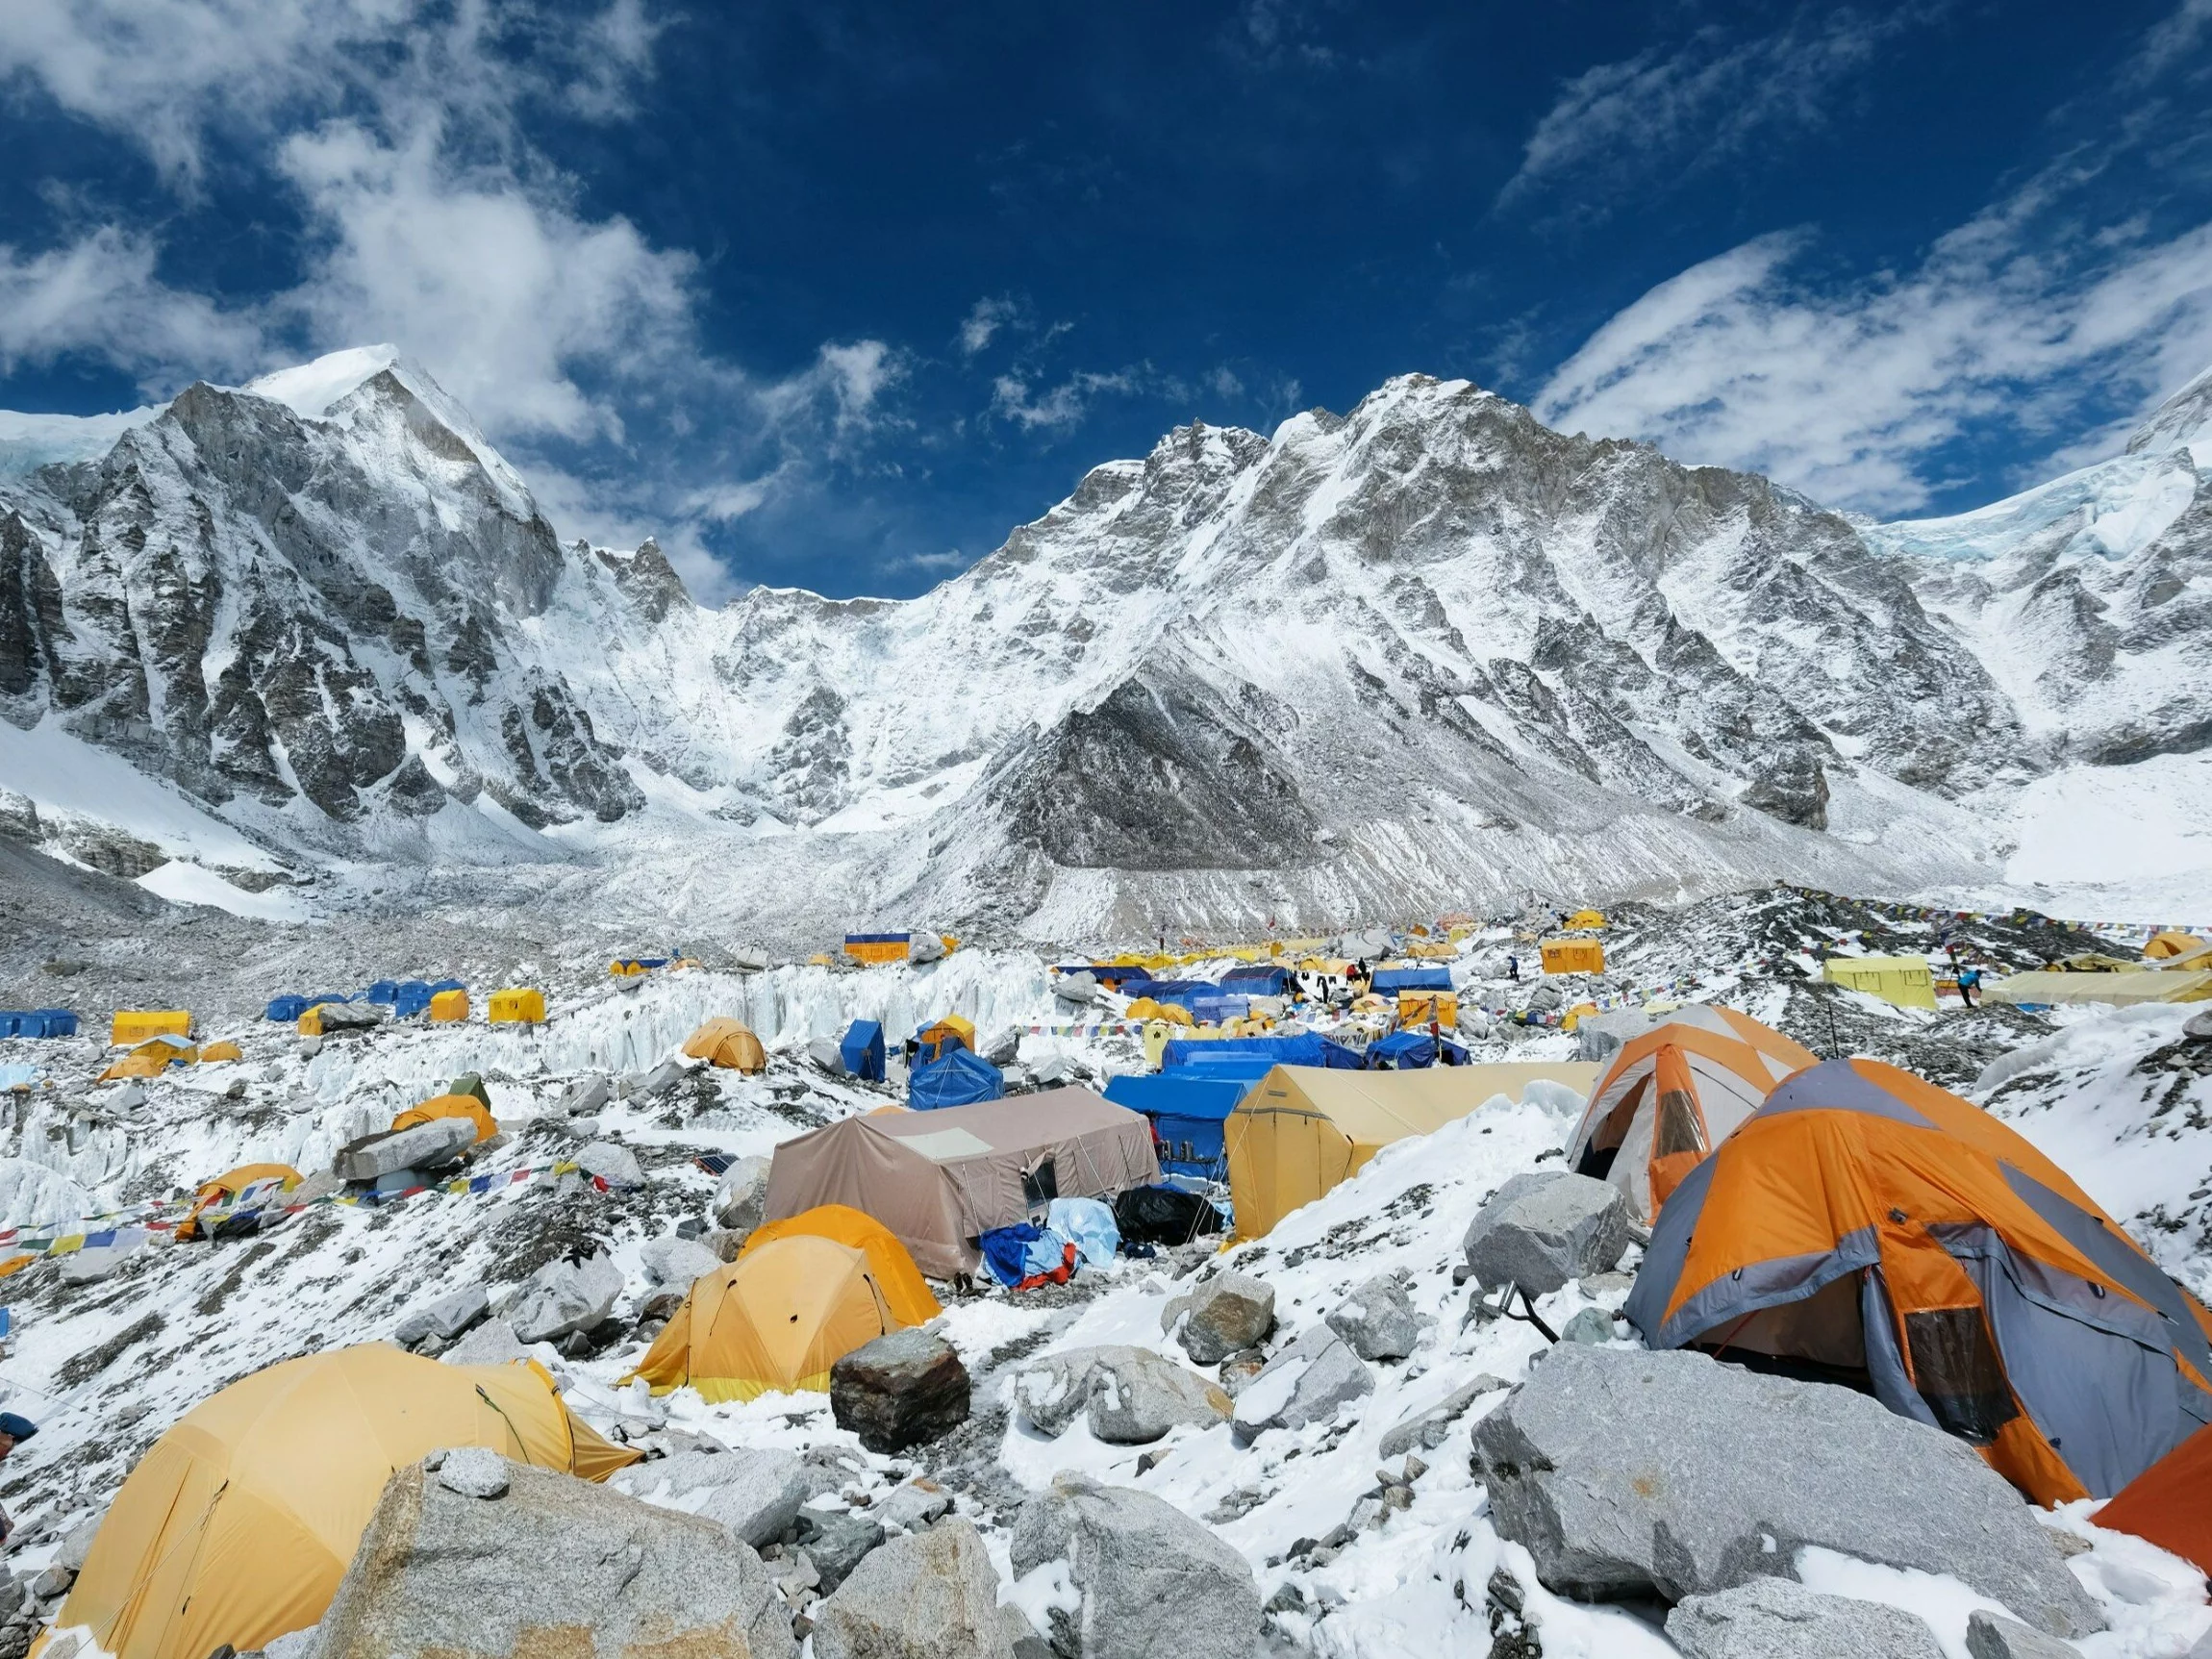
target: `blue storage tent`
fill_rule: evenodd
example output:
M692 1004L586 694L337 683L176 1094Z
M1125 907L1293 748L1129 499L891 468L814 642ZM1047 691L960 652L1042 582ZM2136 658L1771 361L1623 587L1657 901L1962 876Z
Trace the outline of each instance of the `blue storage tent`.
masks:
M1236 1055L1266 1057L1271 1064L1360 1069L1361 1062L1358 1052L1314 1032L1301 1032L1273 1036L1252 1036L1212 1040L1181 1039L1169 1041L1163 1052L1162 1069Z
M265 1009L265 1018L271 1021L294 1022L312 1006L310 999L302 995L285 994L269 999Z
M1243 993L1252 995L1285 995L1289 993L1291 976L1289 970L1279 966L1247 966L1231 969L1222 977L1221 988L1225 991L1233 989Z
M966 1047L950 1047L938 1059L917 1068L910 1076L907 1103L917 1110L927 1110L971 1104L1003 1097L1003 1079L997 1068Z
M1161 1075L1244 1080L1257 1082L1279 1063L1264 1055L1230 1054L1225 1056L1194 1058Z
M1106 1100L1143 1114L1152 1124L1159 1144L1156 1148L1163 1170L1217 1178L1225 1176L1224 1121L1259 1080L1193 1074L1189 1068L1158 1074L1119 1076L1110 1080L1104 1093Z
M354 1000L348 993L316 993L306 998L309 1007L326 1004L343 1004Z
M0 1036L33 1039L57 1039L74 1036L78 1030L78 1018L73 1012L57 1008L32 1011L0 1013Z
M1368 1064L1370 1068L1411 1069L1434 1066L1438 1059L1438 1041L1423 1032L1402 1031L1386 1037L1370 1045L1367 1051Z
M1389 994L1403 992L1440 991L1450 992L1453 988L1448 969L1441 966L1379 968L1371 976L1370 988L1375 993Z
M850 1024L841 1040L840 1054L846 1070L853 1077L873 1081L883 1081L886 1074L886 1043L882 1025L875 1020L857 1019Z
M409 980L396 983L392 1000L395 1018L408 1018L426 1011L433 993L429 984L419 980Z
M381 980L371 984L364 994L364 999L370 1004L389 1005L396 1004L398 990L397 981Z
M1083 965L1079 970L1091 972L1099 984L1111 990L1129 989L1131 994L1143 994L1152 979L1149 970L1140 966L1124 965Z
M448 991L464 991L467 989L465 982L449 978L429 983L428 989L433 995Z

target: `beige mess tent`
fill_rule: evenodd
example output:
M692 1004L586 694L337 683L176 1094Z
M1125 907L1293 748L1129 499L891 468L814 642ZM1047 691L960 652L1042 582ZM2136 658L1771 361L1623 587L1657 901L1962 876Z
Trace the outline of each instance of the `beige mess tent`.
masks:
M2012 975L1984 986L1984 1000L2020 1005L2068 1005L2105 1004L2122 1006L2164 1002L2191 1002L2212 999L2212 971L2174 971L2142 970L2127 972L2100 972L2085 973L2039 971Z
M766 1220L776 1221L824 1204L842 1204L876 1218L904 1244L923 1272L940 1279L973 1270L981 1262L975 1240L984 1231L1024 1220L1051 1195L1106 1197L1160 1179L1148 1120L1083 1088L1070 1087L959 1107L854 1117L783 1143L775 1148L765 1204Z
M1432 1133L1501 1094L1520 1102L1531 1083L1546 1081L1587 1096L1600 1070L1594 1063L1496 1064L1385 1071L1276 1066L1224 1120L1224 1137L1238 1237L1248 1239L1268 1234L1286 1215L1323 1194L1357 1171L1386 1144Z
M447 1366L378 1343L330 1350L272 1366L225 1388L188 1414L147 1450L117 1494L57 1621L61 1627L87 1625L96 1646L117 1659L200 1659L225 1645L245 1652L317 1622L330 1603L390 1474L440 1447L483 1445L515 1460L598 1481L641 1454L608 1443L567 1411L551 1377L537 1365Z

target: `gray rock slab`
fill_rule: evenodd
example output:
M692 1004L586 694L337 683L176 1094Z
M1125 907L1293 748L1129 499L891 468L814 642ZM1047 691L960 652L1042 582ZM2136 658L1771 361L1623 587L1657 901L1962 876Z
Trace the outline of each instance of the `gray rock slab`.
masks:
M1690 1659L1942 1659L1944 1650L1925 1622L1909 1613L1877 1603L1815 1593L1791 1579L1762 1578L1728 1590L1684 1599L1668 1614L1666 1635Z
M1057 1436L1078 1416L1085 1417L1093 1435L1111 1445L1144 1445L1157 1441L1178 1424L1210 1425L1228 1420L1234 1405L1225 1391L1163 1355L1129 1345L1104 1345L1046 1356L1015 1374L1015 1398L1019 1414L1042 1432Z
M406 1169L434 1168L448 1163L476 1142L476 1124L466 1119L443 1118L355 1142L340 1151L334 1163L333 1172L346 1182L366 1182Z
M472 1285L409 1310L393 1330L393 1341L411 1346L432 1336L449 1343L480 1321L489 1312L489 1295L482 1285Z
M437 1356L443 1363L455 1365L498 1365L529 1357L547 1363L559 1357L549 1344L525 1345L517 1338L513 1323L505 1319L492 1319L476 1325Z
M1417 1449L1435 1449L1447 1438L1452 1424L1462 1418L1482 1395L1505 1390L1510 1385L1488 1373L1478 1373L1436 1405L1405 1419L1384 1434L1379 1445L1379 1455L1388 1460Z
M792 1659L796 1650L788 1617L758 1556L712 1521L645 1505L608 1488L529 1466L510 1465L508 1494L489 1500L454 1493L415 1464L391 1476L319 1629L318 1659L429 1659L433 1655L467 1654L480 1659L524 1659L548 1652L549 1632L578 1632L583 1640L560 1650L588 1653L681 1652L689 1659Z
M917 1480L901 1485L875 1504L872 1513L888 1526L895 1526L908 1531L917 1531L929 1526L950 1512L952 1505L951 1496L932 1482Z
M448 1449L437 1461L435 1473L438 1484L450 1492L484 1500L497 1499L510 1491L509 1461L490 1447L470 1445Z
M833 1594L864 1557L887 1541L885 1528L876 1521L866 1516L845 1512L803 1509L800 1516L797 1548L809 1558L817 1572L821 1594Z
M1543 1582L1557 1593L1592 1599L1653 1594L1671 1601L1730 1588L1771 1573L1803 1546L1817 1546L1876 1563L1955 1576L2046 1632L2074 1637L2102 1628L2103 1620L2021 1496L1967 1445L1847 1389L1755 1374L1691 1351L1652 1352L1561 1344L1544 1354L1525 1382L1479 1422L1473 1438L1498 1532L1529 1548Z
M796 1453L769 1448L737 1448L719 1453L688 1452L627 1467L611 1477L609 1484L647 1502L680 1509L719 1522L743 1543L760 1548L792 1531L810 1491L804 1461Z
M641 1248L641 1259L647 1278L654 1284L680 1290L688 1289L696 1278L724 1265L717 1252L700 1241L670 1234L648 1241Z
M1602 1307L1585 1307L1570 1318L1560 1330L1560 1341L1588 1345L1601 1345L1611 1342L1616 1334L1614 1313Z
M955 1519L917 1534L892 1539L866 1555L839 1588L814 1610L813 1659L1012 1659L1012 1648L997 1604L998 1579L981 1536L969 1521Z
M1978 1610L1970 1615L1965 1644L1972 1659L2080 1659L2079 1649L2071 1644L2030 1628L2016 1621Z
M765 1201L771 1160L756 1156L742 1158L724 1172L714 1196L712 1208L715 1220L718 1228L744 1233L759 1229L765 1219Z
M1164 1329L1171 1329L1178 1315L1189 1314L1177 1340L1198 1364L1217 1364L1232 1353L1258 1345L1274 1323L1275 1293L1272 1287L1250 1275L1230 1271L1215 1275L1185 1295L1172 1299L1164 1313Z
M593 1116L602 1110L612 1098L612 1088L609 1080L604 1074L592 1074L573 1081L559 1098L554 1109L559 1115L570 1118Z
M1325 1321L1363 1361L1397 1359L1412 1355L1424 1326L1397 1277L1385 1273L1366 1281L1327 1314Z
M1258 1638L1262 1607L1258 1585L1244 1556L1188 1515L1151 1495L1064 1474L1047 1491L1023 1503L1010 1539L1012 1570L1018 1577L1046 1563L1064 1561L1081 1604L1072 1615L1055 1612L1054 1648L1092 1659L1152 1659L1170 1653L1181 1659L1251 1659Z
M605 1181L612 1187L637 1188L645 1185L644 1173L634 1152L615 1143L604 1141L592 1141L574 1153L574 1160L585 1172Z
M906 1329L880 1336L833 1363L829 1390L833 1420L855 1433L867 1450L888 1454L937 1441L968 1420L971 1405L971 1379L958 1352L941 1337L925 1329Z
M623 1274L607 1254L598 1251L579 1264L561 1257L542 1266L527 1280L505 1313L516 1340L526 1344L557 1340L571 1333L590 1329L604 1321L623 1288Z
M1312 1327L1275 1356L1235 1397L1236 1438L1246 1443L1268 1428L1299 1429L1314 1421L1332 1419L1345 1405L1374 1391L1373 1373L1334 1330L1323 1324Z
M1514 1284L1532 1297L1555 1292L1571 1279L1613 1269L1629 1243L1627 1203L1620 1191L1608 1183L1557 1169L1520 1174L1507 1181L1474 1218L1463 1242L1467 1261L1476 1280L1489 1290Z

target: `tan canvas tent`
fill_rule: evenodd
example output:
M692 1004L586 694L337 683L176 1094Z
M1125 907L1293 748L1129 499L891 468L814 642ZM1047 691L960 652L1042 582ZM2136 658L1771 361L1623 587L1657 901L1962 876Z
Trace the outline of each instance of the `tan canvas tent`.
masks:
M2141 970L2130 972L2074 973L2042 971L2014 974L1984 987L1985 1000L2004 1003L2062 1005L2107 1004L2122 1006L2160 1002L2193 1002L2212 998L2212 972Z
M1071 1087L960 1107L855 1117L781 1144L775 1150L766 1199L766 1219L775 1221L823 1204L843 1204L876 1218L904 1244L923 1272L940 1279L973 1270L981 1261L974 1240L984 1231L1022 1221L1049 1195L1110 1197L1160 1179L1150 1129L1144 1117L1108 1102L1090 1090Z
M1323 1194L1362 1168L1385 1144L1433 1132L1501 1094L1519 1102L1532 1082L1547 1082L1586 1096L1600 1070L1595 1064L1497 1064L1380 1071L1277 1066L1241 1102L1223 1124L1238 1237L1248 1239L1266 1235L1286 1215Z

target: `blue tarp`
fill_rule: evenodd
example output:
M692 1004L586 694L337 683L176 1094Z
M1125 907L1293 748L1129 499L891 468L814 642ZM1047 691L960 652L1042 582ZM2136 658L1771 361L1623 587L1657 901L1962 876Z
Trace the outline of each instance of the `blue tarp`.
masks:
M1138 988L1132 994L1142 993L1151 981L1150 970L1139 966L1123 965L1084 965L1080 970L1090 971L1100 985L1113 990L1130 985Z
M1259 1079L1202 1074L1193 1067L1148 1075L1127 1075L1111 1078L1104 1093L1106 1100L1144 1115L1154 1127L1163 1170L1204 1175L1218 1175L1225 1160L1222 1124Z
M1219 1056L1199 1056L1188 1060L1167 1075L1238 1080L1257 1082L1279 1063L1264 1055L1228 1054Z
M1438 1041L1424 1032L1401 1031L1378 1040L1367 1049L1369 1068L1403 1069L1427 1068L1436 1064L1438 1059Z
M46 1009L40 1010L0 1013L0 1036L35 1039L56 1039L75 1036L78 1030L77 1015L67 1010Z
M1453 989L1448 969L1441 966L1429 967L1379 968L1371 976L1370 989L1376 993L1391 994L1402 992L1439 991L1449 992Z
M409 1018L426 1011L433 993L430 984L420 980L409 980L396 983L392 999L395 1018Z
M966 1047L949 1047L942 1058L915 1068L909 1079L908 1104L917 1110L926 1110L970 1104L1003 1097L1003 1079L997 1068Z
M1112 1207L1097 1199L1085 1197L1053 1198L1047 1206L1046 1236L1056 1235L1076 1244L1083 1266L1097 1267L1111 1265L1119 1251L1120 1237Z
M1285 995L1289 993L1291 977L1289 970L1277 966L1234 968L1224 975L1220 985L1224 991L1233 989L1247 995Z
M302 995L285 994L270 999L265 1008L265 1018L273 1021L291 1022L297 1020L311 1005L310 999Z
M1166 1044L1161 1062L1164 1069L1208 1059L1224 1059L1230 1055L1264 1056L1274 1064L1359 1069L1361 1063L1358 1052L1314 1032L1301 1032L1273 1036L1234 1037L1214 1040L1175 1039Z
M1070 1241L1025 1221L981 1233L978 1243L987 1269L1002 1284L1013 1288L1031 1276L1055 1273L1067 1265Z
M364 1000L372 1004L390 1005L397 1003L398 983L390 980L381 980L371 984L363 995Z
M846 945L868 944L911 943L911 932L892 933L849 933L843 937Z
M840 1050L842 1060L849 1075L866 1080L883 1081L886 1074L886 1043L882 1025L875 1020L858 1019L850 1024L841 1040Z

